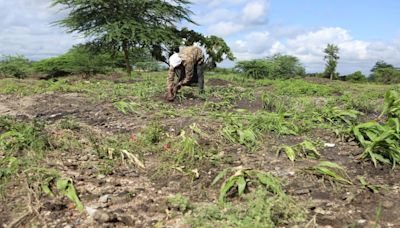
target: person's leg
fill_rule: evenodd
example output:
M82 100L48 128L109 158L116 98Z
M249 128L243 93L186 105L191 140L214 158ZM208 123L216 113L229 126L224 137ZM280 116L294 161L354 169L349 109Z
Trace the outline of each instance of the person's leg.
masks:
M200 93L204 93L204 75L205 65L203 62L202 64L198 64L197 66L197 70L196 72L198 80L199 91Z
M175 69L175 74L177 75L178 79L178 83L184 80L185 78L185 72L183 67L181 66L180 66ZM182 87L175 85L177 84L174 84L172 92L173 96L173 98L175 98L177 93L180 89Z
M169 101L173 101L174 99L174 92L173 94L175 84L174 79L175 81L175 73L174 69L170 69L168 74L167 81L167 88L166 99Z

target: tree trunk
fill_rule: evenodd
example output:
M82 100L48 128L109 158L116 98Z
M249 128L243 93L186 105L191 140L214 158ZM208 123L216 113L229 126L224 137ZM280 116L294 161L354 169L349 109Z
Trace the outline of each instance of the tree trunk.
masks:
M330 80L333 80L333 73L331 71L330 76Z
M127 73L129 77L130 76L132 71L132 67L130 63L129 52L128 41L123 41L123 48L125 61Z

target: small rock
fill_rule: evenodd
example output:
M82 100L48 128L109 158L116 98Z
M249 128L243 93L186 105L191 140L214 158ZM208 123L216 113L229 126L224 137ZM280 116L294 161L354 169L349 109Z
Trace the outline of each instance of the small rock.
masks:
M81 157L80 160L81 161L88 161L89 160L89 156L87 155L85 155Z
M97 179L104 179L106 176L102 174L99 174L97 177Z
M304 195L310 193L310 190L308 189L299 189L301 190L296 190L294 193L294 194L299 195Z
M324 147L329 148L333 148L337 145L336 144L330 143L326 143L325 142Z
M100 223L114 222L118 221L117 218L118 217L114 214L106 213L101 211L97 211L94 215L93 218Z
M332 213L329 211L327 211L319 207L318 207L314 210L317 214L328 215Z
M111 199L110 195L104 195L100 197L98 201L100 203L106 203Z
M384 201L382 204L383 207L387 209L389 209L393 207L394 205L394 203L390 201Z
M368 220L363 219L361 219L357 221L357 224L362 225L368 222L366 221Z

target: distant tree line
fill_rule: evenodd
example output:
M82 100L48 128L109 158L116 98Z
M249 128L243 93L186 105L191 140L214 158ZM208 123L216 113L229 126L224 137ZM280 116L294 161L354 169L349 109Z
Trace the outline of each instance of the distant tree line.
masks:
M300 63L299 59L293 56L277 54L266 58L241 61L237 63L234 69L245 76L257 79L267 78L268 79L286 79L296 77L305 77L303 76L314 77L327 78L331 80L340 80L354 82L373 82L385 84L393 84L400 83L400 68L395 68L394 66L383 61L378 61L371 70L369 77L365 76L360 70L348 75L340 76L336 69L340 58L339 53L339 46L332 44L328 44L326 48L323 51L325 55L324 59L326 62L324 71L320 73L306 74L304 66Z

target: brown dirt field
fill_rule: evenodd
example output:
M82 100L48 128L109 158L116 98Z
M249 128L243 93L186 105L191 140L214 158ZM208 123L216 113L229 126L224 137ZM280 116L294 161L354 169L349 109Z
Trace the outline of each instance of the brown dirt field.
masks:
M146 169L122 166L115 169L108 175L98 175L96 167L101 160L91 151L62 152L46 158L44 166L57 169L63 174L74 179L75 186L81 199L89 212L81 215L66 199L46 198L40 213L41 220L50 227L152 227L164 220L166 227L186 227L182 222L181 217L170 217L165 198L179 192L188 197L193 202L213 202L217 198L218 189L210 187L211 180L225 167L242 166L271 172L285 180L287 193L297 199L311 202L306 209L311 218L315 218L315 227L345 227L352 223L357 227L369 227L376 218L376 209L381 206L382 212L380 219L382 227L400 227L400 205L396 202L400 201L400 178L398 170L392 170L387 166L373 167L372 163L360 161L357 156L363 151L354 142L342 142L332 133L323 130L312 132L310 136L335 144L335 148L321 148L322 159L335 162L347 168L349 176L354 180L360 175L365 175L369 183L387 185L388 189L375 194L356 185L346 187L324 180L304 171L305 168L317 163L318 161L307 159L293 163L283 156L275 157L276 147L282 144L297 144L305 138L297 136L278 136L272 133L265 136L262 141L263 149L258 153L248 153L241 145L224 148L220 152L224 158L221 164L217 166L207 163L198 165L199 178L193 178L178 171L174 172L167 176L154 175L163 162L155 153L147 153L141 159L145 161ZM17 97L9 95L0 95L0 116L8 115L23 120L40 119L51 125L58 120L66 118L75 118L99 136L113 135L117 132L137 133L150 119L140 115L123 115L115 109L110 102L97 103L80 93L48 93L25 97ZM217 131L219 126L215 123L194 116L160 120L162 124L171 135L195 123L205 132ZM25 196L18 190L15 195L10 195L0 201L0 225L9 224L14 218L9 209L24 203ZM184 100L166 104L176 109L203 105L204 101L192 94ZM252 112L262 109L262 103L258 97L255 101L241 100L236 103L236 109L246 109ZM218 79L208 80L209 86L229 86L231 82ZM163 94L152 98L156 101L164 100ZM212 144L212 141L204 140L204 145ZM53 132L61 137L65 132ZM10 184L9 189L17 187Z

